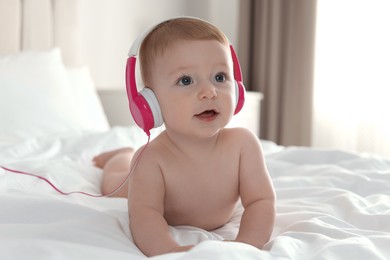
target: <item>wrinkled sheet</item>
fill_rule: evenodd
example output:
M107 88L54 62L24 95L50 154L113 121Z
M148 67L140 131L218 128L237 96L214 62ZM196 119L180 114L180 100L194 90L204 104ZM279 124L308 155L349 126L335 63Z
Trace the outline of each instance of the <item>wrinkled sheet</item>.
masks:
M176 240L183 245L197 243L198 245L188 252L167 254L155 257L155 259L390 259L390 160L385 158L359 155L341 151L298 147L282 147L266 141L262 141L268 168L272 178L278 198L276 224L270 241L262 251L246 244L220 241L234 238L238 230L242 209L240 205L229 223L217 230L209 232L189 226L171 227L171 231ZM128 227L127 200L119 198L94 198L76 194L68 196L60 195L44 182L32 177L10 173L0 169L0 245L1 259L142 259L146 258L134 244ZM101 170L92 165L91 158L100 152L124 146L138 147L146 143L147 137L140 131L134 128L116 127L105 133L88 133L59 138L30 139L11 145L0 145L0 165L44 176L64 191L79 190L96 194L100 193Z

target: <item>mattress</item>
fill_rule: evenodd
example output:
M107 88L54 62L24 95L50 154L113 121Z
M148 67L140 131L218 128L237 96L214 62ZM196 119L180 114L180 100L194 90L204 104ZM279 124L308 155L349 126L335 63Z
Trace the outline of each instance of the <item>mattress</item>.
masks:
M171 232L180 245L198 244L188 252L165 254L153 258L158 259L390 259L390 160L373 156L364 156L337 150L329 150L300 147L282 147L262 139L267 164L277 195L277 217L272 237L263 250L241 243L221 241L234 238L238 231L242 209L240 204L229 223L217 230L210 232L198 228L187 226L170 227ZM146 258L135 245L128 227L127 200L123 198L95 198L80 194L62 195L41 179L0 170L0 249L3 259L142 259ZM100 152L125 146L138 147L146 143L146 135L135 126L127 127L115 127L103 132L85 132L64 137L43 137L27 139L17 143L0 146L0 164L9 168L36 174L46 178L63 191L81 191L100 195L101 170L93 165L91 158Z

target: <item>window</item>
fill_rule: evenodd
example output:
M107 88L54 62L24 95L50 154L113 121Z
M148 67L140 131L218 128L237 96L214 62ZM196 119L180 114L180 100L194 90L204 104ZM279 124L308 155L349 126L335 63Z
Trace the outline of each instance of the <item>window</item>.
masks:
M313 145L323 147L336 147L362 153L366 152L390 156L390 14L390 1L386 0L318 0L317 5L316 50L314 92Z

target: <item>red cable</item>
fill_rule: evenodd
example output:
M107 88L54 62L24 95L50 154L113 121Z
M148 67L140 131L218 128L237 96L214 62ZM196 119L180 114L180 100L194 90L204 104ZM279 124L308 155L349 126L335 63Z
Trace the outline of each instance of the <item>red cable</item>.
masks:
M80 194L87 196L94 197L107 197L111 196L120 190L124 185L130 177L142 154L148 145L150 141L150 135L148 135L148 139L147 142L139 154L125 179L124 179L120 185L111 192L106 195L102 195L92 194L85 192L81 191L77 191L65 192L56 187L55 185L46 178L35 174L17 170L11 169L0 165L0 168L4 169L6 171L14 173L19 174L25 175L37 178L43 181L44 181L51 186L54 190L63 195Z

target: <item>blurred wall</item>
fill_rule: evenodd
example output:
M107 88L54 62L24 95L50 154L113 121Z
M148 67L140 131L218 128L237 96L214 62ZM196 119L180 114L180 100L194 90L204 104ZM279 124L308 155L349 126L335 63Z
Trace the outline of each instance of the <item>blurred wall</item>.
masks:
M128 50L134 40L142 31L164 19L175 16L185 15L194 16L210 21L224 31L234 45L237 46L238 10L238 0L163 0L81 0L81 19L80 28L82 36L81 43L82 54L86 64L90 69L95 83L99 89L111 89L122 88L124 85L124 73Z

